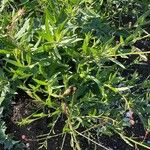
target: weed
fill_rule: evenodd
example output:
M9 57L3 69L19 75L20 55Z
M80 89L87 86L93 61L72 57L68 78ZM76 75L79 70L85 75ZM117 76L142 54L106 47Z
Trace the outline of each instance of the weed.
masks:
M0 10L0 57L2 62L0 74L0 90L1 92L0 103L3 109L7 109L17 89L22 89L32 98L32 102L38 105L38 111L34 112L29 116L23 119L18 124L22 126L46 117L53 122L46 125L50 128L50 132L37 137L36 141L40 143L40 148L47 147L47 141L55 136L63 136L62 150L66 135L70 134L70 142L73 149L81 150L80 136L86 139L91 143L104 149L109 149L104 145L97 141L92 133L93 129L98 138L104 134L111 136L114 133L119 135L126 143L133 147L133 145L141 146L150 149L145 143L145 139L139 143L132 137L127 136L124 131L125 126L134 126L136 121L134 117L125 117L124 113L130 112L139 116L143 123L144 128L147 132L150 130L149 117L144 117L144 113L149 113L148 107L149 95L148 84L149 86L149 77L145 80L139 83L140 75L137 71L124 77L123 72L128 72L128 68L132 65L141 63L141 60L148 61L147 57L150 51L143 51L135 47L135 42L149 37L149 33L144 29L144 25L149 24L149 16L150 14L148 1L123 0L123 1L109 0L105 1L101 0L83 0L79 1L69 0L58 0L50 1L46 0L40 1L26 1L16 2L12 0L2 0ZM54 135L54 128L62 115L65 116L65 122L62 133ZM4 144L6 148L11 149L13 145L9 146L1 138L0 143ZM77 131L82 128L86 129L81 132ZM12 145L17 143L12 140ZM130 59L134 56L137 56L132 60ZM44 111L46 107L49 111ZM128 59L129 63L125 64ZM140 93L143 88L144 92Z

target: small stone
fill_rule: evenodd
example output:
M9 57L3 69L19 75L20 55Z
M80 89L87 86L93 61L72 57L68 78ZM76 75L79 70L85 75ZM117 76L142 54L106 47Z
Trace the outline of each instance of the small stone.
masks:
M150 144L150 141L148 139L147 143Z
M26 143L26 147L29 148L30 144L28 143Z
M150 107L150 104L147 104L147 107Z
M31 127L28 127L27 130L30 131L31 129Z

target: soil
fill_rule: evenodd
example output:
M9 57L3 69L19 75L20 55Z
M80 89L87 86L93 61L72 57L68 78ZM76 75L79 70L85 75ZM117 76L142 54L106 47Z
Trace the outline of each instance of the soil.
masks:
M49 132L49 128L46 126L50 123L50 119L46 118L41 119L32 123L28 125L20 126L16 123L19 121L23 118L28 116L39 107L32 103L32 99L24 92L23 91L19 91L12 103L11 108L10 114L5 119L7 127L7 132L12 134L13 135L15 140L19 140L23 142L26 146L27 147L23 149L26 150L37 150L39 146L39 142L35 140L38 135L40 135L45 134ZM134 148L133 148L127 144L118 136L114 134L113 136L108 136L104 135L100 136L95 136L95 141L102 144L111 150L134 150ZM47 150L69 150L73 150L70 145L70 136L68 135L67 134L64 143L63 148L61 149L63 141L63 137L61 136L54 137L48 140L47 144ZM142 124L141 120L136 116L135 115L135 119L137 123L133 126L129 128L126 128L125 131L128 136L133 135L137 137L141 137L145 135L145 131ZM79 141L83 150L95 150L94 145L85 139L81 137L79 137ZM65 120L65 116L61 116L58 120L54 129L56 135L57 134L62 133L62 130L64 126ZM103 148L97 146L96 150L103 150ZM147 149L141 148L138 150L145 150ZM83 129L79 129L79 132L83 131ZM14 146L13 150L18 150ZM44 147L40 150L46 150ZM95 135L94 131L90 131ZM149 136L146 140L150 139L150 137ZM41 111L43 110L38 110Z
M39 120L34 122L29 125L21 126L19 126L17 122L21 121L21 119L26 117L32 114L38 108L33 102L32 104L32 99L25 93L23 91L19 91L19 93L17 94L10 107L10 111L9 115L5 118L5 121L7 125L7 132L13 134L15 140L20 140L24 142L27 146L28 148L26 149L33 150L38 149L38 145L36 141L36 136L47 132L47 129L46 118L42 119ZM24 137L25 135L25 139Z

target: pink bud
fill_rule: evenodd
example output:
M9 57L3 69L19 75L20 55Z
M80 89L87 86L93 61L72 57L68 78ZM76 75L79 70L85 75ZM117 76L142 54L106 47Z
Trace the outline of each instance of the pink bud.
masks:
M28 141L27 140L27 139L26 135L23 135L21 136L22 140Z
M131 119L130 121L129 121L131 125L134 125L135 123L135 121Z

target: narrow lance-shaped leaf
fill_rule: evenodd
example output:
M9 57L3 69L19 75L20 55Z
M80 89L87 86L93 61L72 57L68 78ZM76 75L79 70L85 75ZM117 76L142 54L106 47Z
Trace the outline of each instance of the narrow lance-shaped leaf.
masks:
M24 36L24 33L29 29L30 25L29 26L30 20L30 18L26 20L23 26L15 36L15 37L17 40Z
M122 68L125 69L125 66L119 62L119 61L114 58L109 58L109 60L110 60Z

